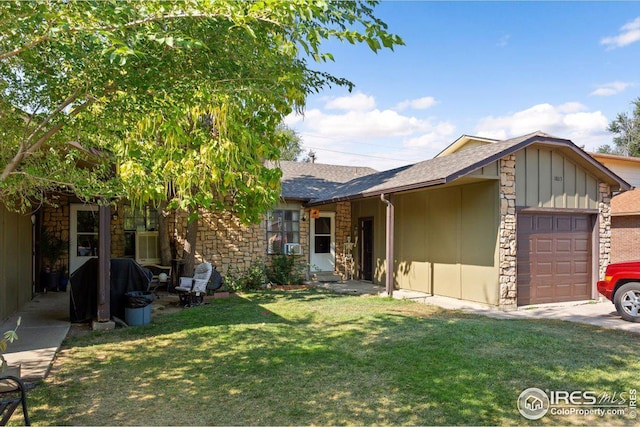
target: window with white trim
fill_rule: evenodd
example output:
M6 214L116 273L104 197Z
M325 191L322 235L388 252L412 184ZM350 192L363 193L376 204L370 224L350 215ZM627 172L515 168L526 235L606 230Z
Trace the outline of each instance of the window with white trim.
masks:
M135 208L130 205L125 205L124 208L125 252L125 256L130 257L136 257L136 232L158 231L157 210L151 206L136 206Z
M300 244L300 210L279 209L268 212L266 220L267 240L267 254L284 254L286 247L291 247L291 244Z

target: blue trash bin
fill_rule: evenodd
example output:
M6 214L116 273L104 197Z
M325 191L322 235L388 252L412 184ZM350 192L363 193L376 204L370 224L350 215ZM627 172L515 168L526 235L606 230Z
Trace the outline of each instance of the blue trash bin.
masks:
M125 293L125 322L130 326L136 326L148 324L151 320L151 303L154 299L152 292L133 291Z

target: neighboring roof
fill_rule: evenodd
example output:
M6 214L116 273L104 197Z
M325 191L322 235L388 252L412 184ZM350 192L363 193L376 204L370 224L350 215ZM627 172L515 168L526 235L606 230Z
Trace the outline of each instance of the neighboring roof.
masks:
M468 135L465 134L460 137L435 156L436 157L440 157L451 154L455 152L461 151L467 145L471 143L482 144L489 144L494 143L499 141L499 140L481 137Z
M281 180L282 184L282 197L286 199L307 201L314 199L323 198L328 194L332 194L338 186L349 181L378 172L376 170L366 167L356 167L288 161L280 161L279 166L282 171L283 175Z
M385 171L355 179L336 187L334 191L312 201L311 204L320 204L410 190L448 183L460 178L505 156L534 143L541 143L571 152L580 164L590 167L599 178L626 190L630 188L629 184L598 162L569 140L554 137L539 131L533 133L499 142L477 146L425 161L391 170Z
M640 189L629 191L627 191L613 197L611 201L611 215L615 216L630 215L640 215Z
M634 157L618 155L611 154L597 153L592 153L588 153L597 160L601 161L602 160L606 161L607 160L612 160L633 163L640 163L640 157Z

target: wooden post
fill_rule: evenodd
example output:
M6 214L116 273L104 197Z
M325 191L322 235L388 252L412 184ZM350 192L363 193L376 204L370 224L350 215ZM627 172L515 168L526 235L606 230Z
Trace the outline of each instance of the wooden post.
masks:
M99 231L98 274L98 290L97 313L97 322L109 322L111 317L110 308L110 267L111 245L110 216L110 205L99 205Z
M386 210L386 289L387 296L391 297L393 295L394 283L394 206L392 203L393 199L391 193L386 200L383 193L380 195L382 201L387 205Z

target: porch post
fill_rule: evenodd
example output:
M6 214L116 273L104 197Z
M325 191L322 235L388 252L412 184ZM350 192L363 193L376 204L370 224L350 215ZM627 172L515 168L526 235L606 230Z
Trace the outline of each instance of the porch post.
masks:
M387 205L386 208L386 279L385 283L386 287L386 294L391 297L393 295L394 281L394 206L392 203L393 197L391 193L386 200L383 193L381 195L381 200Z
M98 267L98 283L97 322L109 322L111 317L110 308L110 266L111 244L110 219L110 206L101 204L99 207L99 224Z

